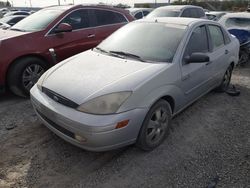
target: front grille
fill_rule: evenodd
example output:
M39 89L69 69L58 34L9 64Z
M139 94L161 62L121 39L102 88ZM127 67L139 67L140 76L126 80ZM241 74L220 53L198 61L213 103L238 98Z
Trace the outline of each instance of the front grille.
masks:
M54 92L47 88L43 87L42 89L42 93L43 92L49 97L55 101L68 107L73 108L77 108L79 105L72 101L62 96L61 95Z
M74 133L73 133L70 131L56 124L56 123L49 119L40 112L37 110L37 113L47 122L54 128L60 132L68 136L69 137L73 138L74 140Z

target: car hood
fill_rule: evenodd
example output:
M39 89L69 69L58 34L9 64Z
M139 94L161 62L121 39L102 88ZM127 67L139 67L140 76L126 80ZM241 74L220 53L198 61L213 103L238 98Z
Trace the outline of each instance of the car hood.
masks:
M148 63L131 60L128 60L109 56L88 50L60 63L48 71L43 81L42 86L53 91L60 95L73 101L76 103L80 104L92 98L109 93L124 91L133 91L137 87L148 79L157 72L159 72L168 63Z
M0 40L4 40L10 38L16 37L22 35L27 34L27 32L14 31L10 30L0 30Z

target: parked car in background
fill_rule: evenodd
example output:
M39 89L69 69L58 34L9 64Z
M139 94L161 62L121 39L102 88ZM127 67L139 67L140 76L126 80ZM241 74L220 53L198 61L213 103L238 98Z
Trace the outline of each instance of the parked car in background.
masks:
M242 66L250 61L250 13L246 12L242 12L240 13L229 13L223 16L219 21L219 22L227 28L229 32L235 36L239 41L240 43L240 47L239 62Z
M153 19L146 18L130 23L114 33L94 49L77 55L62 62L48 70L31 90L31 100L37 114L46 126L59 136L69 142L87 150L100 151L113 149L135 143L144 150L151 150L161 144L167 135L172 117L203 95L215 88L222 91L226 90L230 82L232 71L238 61L239 43L237 39L233 37L216 22L202 19L180 18L157 18L157 22Z
M237 13L227 13L226 15L222 16L220 20L219 19L219 23L226 27L227 29L238 28L243 29L250 30L250 13L246 12L241 12Z
M26 11L11 11L7 13L3 16L5 17L17 15L26 15L26 16L30 15L30 13Z
M162 17L182 17L199 18L206 18L205 15L205 13L202 7L190 5L172 5L168 6L165 6L154 9L150 14L148 14L147 18Z
M206 17L210 20L217 21L221 20L219 19L226 14L227 14L227 12L221 11L209 11L211 12L206 12Z
M27 17L28 16L22 15L18 15L14 16L10 16L6 17L0 19L0 29L5 29L9 28L14 25L18 22Z
M1 8L0 11L0 18L2 18L4 14L5 14L9 11L8 8Z
M130 13L135 19L141 19L147 16L153 9L151 8L131 8L127 9Z
M56 63L55 59L59 62L76 54L94 47L116 30L134 19L126 10L105 6L90 6L79 5L75 6L56 6L43 9L29 16L16 24L8 30L0 30L0 52L1 56L0 61L0 88L4 89L7 85L11 91L16 94L22 96L28 94L30 89L43 73L47 69Z

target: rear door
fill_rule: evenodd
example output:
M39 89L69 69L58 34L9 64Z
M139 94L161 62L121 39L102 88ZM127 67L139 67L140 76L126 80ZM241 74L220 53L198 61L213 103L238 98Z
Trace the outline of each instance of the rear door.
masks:
M212 50L210 58L212 75L214 83L219 83L223 80L221 80L226 70L229 65L229 61L231 50L228 45L230 41L227 40L231 40L225 37L223 31L220 26L214 25L208 25L208 31L211 43Z
M126 17L121 13L115 11L102 9L92 9L91 11L92 17L94 20L95 32L95 36L97 43L99 43L109 36L111 34L122 26L128 23L128 21Z
M54 49L57 56L57 61L60 61L67 58L96 46L97 42L95 38L95 31L92 27L92 24L90 19L88 18L90 17L88 9L77 9L79 10L75 10L68 15L53 28L46 37L48 41L49 46ZM55 33L55 30L60 23L67 23L71 25L73 29L71 32L57 33Z

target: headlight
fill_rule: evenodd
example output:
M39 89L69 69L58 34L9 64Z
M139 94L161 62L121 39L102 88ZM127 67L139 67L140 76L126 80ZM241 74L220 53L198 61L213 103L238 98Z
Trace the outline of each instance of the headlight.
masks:
M125 91L123 92L113 93L104 95L93 99L85 103L84 103L77 108L77 110L88 113L93 114L112 114L117 112L120 107L132 93L131 91Z

